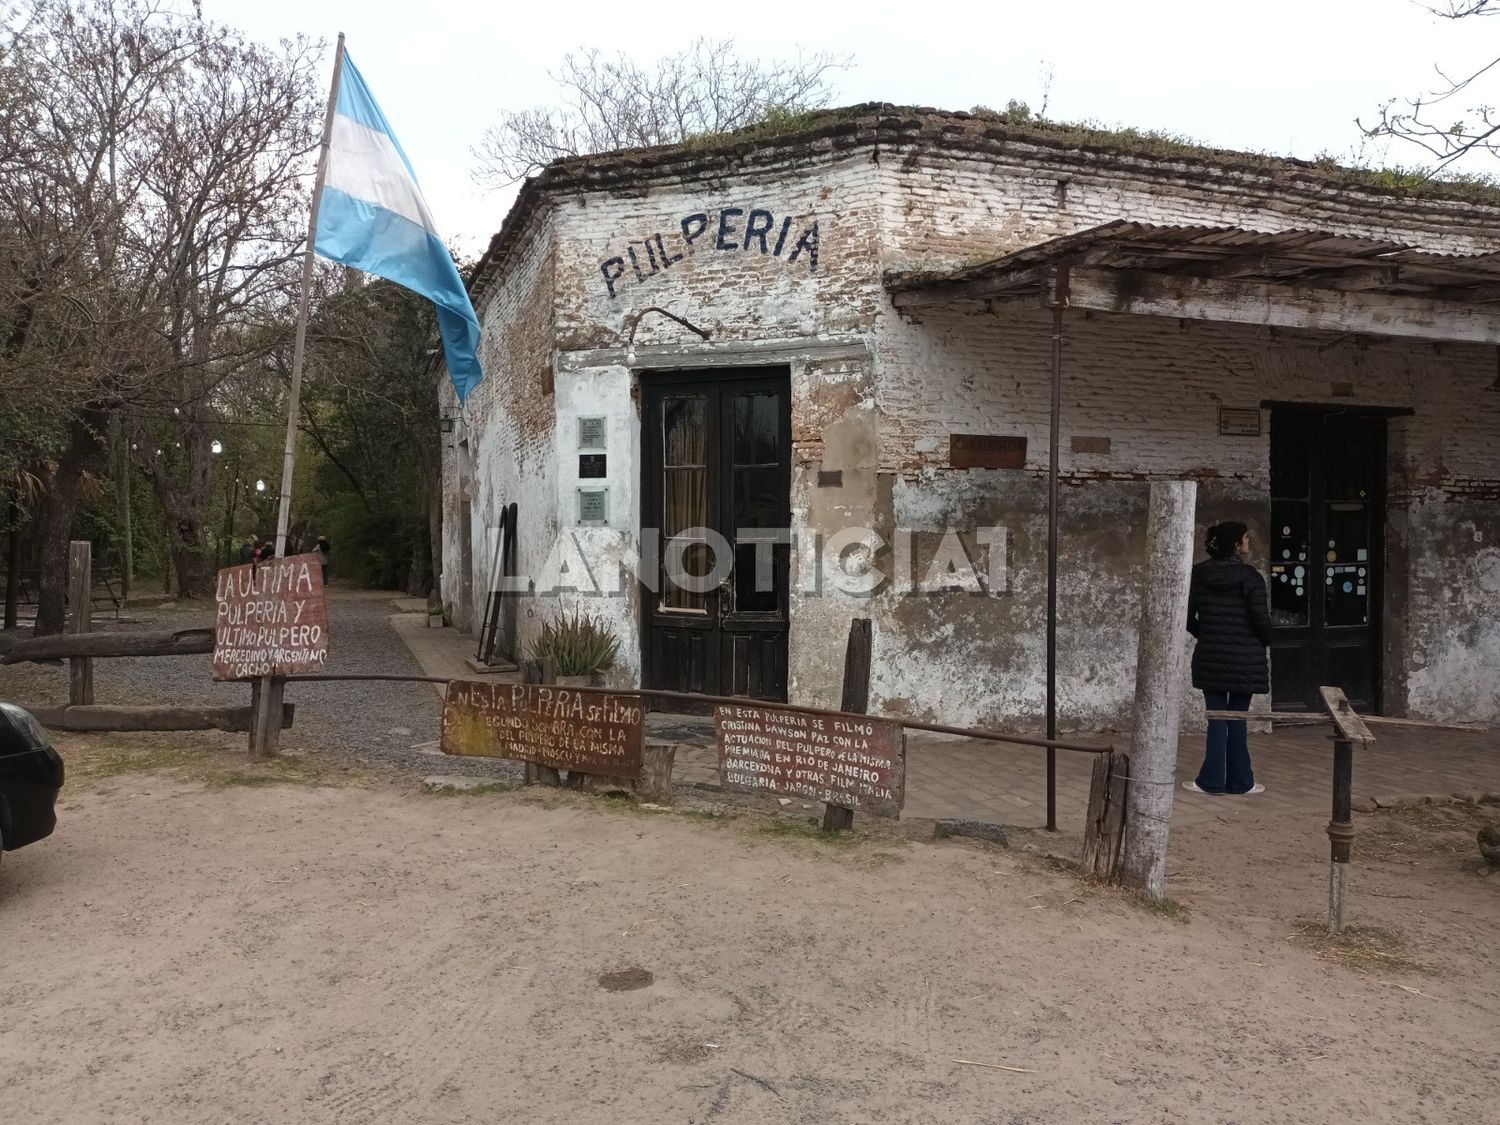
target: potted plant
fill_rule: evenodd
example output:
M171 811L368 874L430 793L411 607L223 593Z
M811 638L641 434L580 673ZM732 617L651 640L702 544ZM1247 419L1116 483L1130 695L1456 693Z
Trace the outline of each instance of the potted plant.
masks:
M603 686L603 673L612 668L618 655L618 640L601 619L575 610L572 616L562 613L553 621L544 624L540 633L530 646L530 657L535 660L551 659L556 684L572 686Z

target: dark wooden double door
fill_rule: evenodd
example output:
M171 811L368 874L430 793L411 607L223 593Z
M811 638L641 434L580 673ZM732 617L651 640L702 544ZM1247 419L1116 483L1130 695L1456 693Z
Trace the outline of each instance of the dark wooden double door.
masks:
M643 559L649 561L655 545L656 565L642 574L643 662L646 687L662 690L785 701L787 690L791 441L789 374L786 369L732 369L643 376L643 449L642 514Z
M1271 657L1273 707L1282 710L1319 709L1319 686L1338 686L1358 708L1374 710L1380 708L1380 596L1383 558L1386 419L1339 410L1277 408L1271 414L1270 596L1273 630Z

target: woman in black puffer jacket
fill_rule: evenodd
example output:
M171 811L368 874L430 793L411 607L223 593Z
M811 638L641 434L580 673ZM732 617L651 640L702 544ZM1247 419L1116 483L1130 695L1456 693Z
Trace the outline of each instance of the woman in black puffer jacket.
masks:
M1192 568L1187 629L1198 640L1192 660L1192 686L1203 691L1208 711L1248 711L1252 695L1269 692L1267 656L1271 633L1266 584L1260 572L1243 561L1250 551L1250 537L1246 524L1226 521L1209 529L1206 545L1210 558ZM1196 780L1183 783L1186 789L1211 794L1263 793L1264 787L1254 782L1245 721L1212 720L1208 724L1205 757Z

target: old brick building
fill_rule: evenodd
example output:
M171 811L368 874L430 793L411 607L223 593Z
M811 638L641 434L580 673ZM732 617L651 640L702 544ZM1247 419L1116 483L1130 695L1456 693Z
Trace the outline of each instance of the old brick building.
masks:
M563 594L506 597L495 618L502 649L519 650L560 607L581 604L607 619L622 641L614 683L836 703L845 634L852 616L874 620L873 711L1029 726L1042 715L1054 326L1061 325L1058 465L1058 711L1064 728L1117 725L1131 697L1148 479L1198 479L1200 523L1235 517L1251 525L1276 608L1275 706L1300 708L1318 683L1335 682L1384 713L1500 720L1500 304L1500 194L1434 185L1406 191L1342 169L959 114L865 106L810 118L800 129L558 162L526 185L479 267L471 292L483 326L484 382L458 410L445 457L444 593L464 627L481 628L504 522L514 531L514 574ZM624 564L687 527L722 530L738 563L722 585L703 592L642 590ZM884 585L859 591L860 547L833 582L811 543L866 527ZM933 576L962 574L948 530L974 565L963 590Z

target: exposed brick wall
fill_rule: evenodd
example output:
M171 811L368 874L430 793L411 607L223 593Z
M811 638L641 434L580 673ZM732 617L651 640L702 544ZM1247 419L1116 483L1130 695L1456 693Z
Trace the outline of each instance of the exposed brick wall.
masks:
M1229 173L1208 182L1200 175L1174 175L1169 165L1109 161L1083 167L1046 150L1020 147L1004 158L916 149L884 158L885 265L892 269L935 269L976 263L1049 239L1119 219L1166 225L1237 226L1270 232L1305 229L1392 240L1453 254L1488 253L1500 232L1500 223L1492 210L1378 196L1361 191L1279 183L1260 177Z
M549 212L534 214L531 233L476 310L481 326L480 362L485 375L459 412L448 388L446 401L461 420L452 445L444 454L445 519L443 597L458 605L460 562L458 492L461 456L456 442L466 441L474 470L469 487L473 541L470 555L472 600L465 625L477 629L490 579L491 556L503 506L515 501L519 505L518 568L523 574L539 571L557 528L557 511L550 485L555 475L553 386L555 354L554 295L556 277L555 232Z

